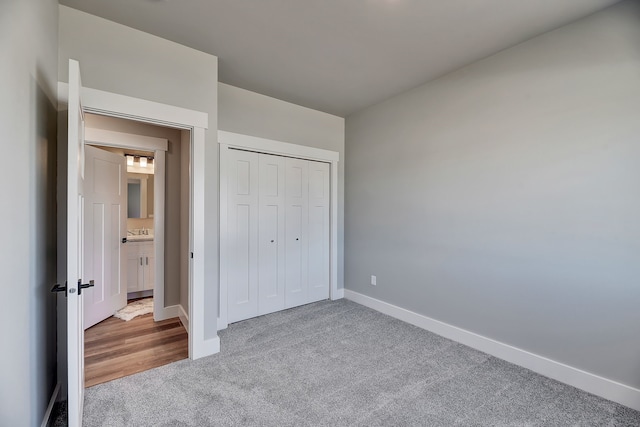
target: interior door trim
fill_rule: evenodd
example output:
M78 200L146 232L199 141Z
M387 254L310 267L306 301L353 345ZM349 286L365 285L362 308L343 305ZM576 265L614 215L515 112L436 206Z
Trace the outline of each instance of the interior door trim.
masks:
M205 283L206 247L214 247L218 243L205 231L206 219L205 201L206 193L205 179L213 165L207 165L205 153L205 131L209 125L209 117L207 113L91 88L83 87L82 91L84 111L113 117L117 117L189 131L190 155L190 225L189 248L190 253L189 300L188 314L189 324L189 358L196 359L220 352L220 341L216 332L206 326L206 287L210 286ZM69 83L58 82L58 110L65 110L69 97ZM154 160L158 169L160 163L164 164L164 158L156 157ZM159 206L156 198L154 209ZM164 195L164 187L160 189Z

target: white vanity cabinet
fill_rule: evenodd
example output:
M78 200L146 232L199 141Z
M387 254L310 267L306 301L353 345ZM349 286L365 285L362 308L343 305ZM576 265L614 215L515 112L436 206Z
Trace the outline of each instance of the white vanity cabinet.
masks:
M154 241L145 241L143 242L128 242L126 246L127 250L127 292L137 292L147 290L153 290L154 286L155 261L154 250Z

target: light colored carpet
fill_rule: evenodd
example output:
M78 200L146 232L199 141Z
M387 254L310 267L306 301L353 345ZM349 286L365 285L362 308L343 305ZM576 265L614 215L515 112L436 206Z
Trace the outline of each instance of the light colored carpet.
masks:
M640 413L573 388L397 320L346 300L321 302L234 324L220 333L222 352L196 361L185 360L86 389L84 418L86 426L434 426L470 425L485 426L564 425L625 426L640 425Z
M114 315L114 317L127 321L131 320L136 317L153 312L153 298L147 298L138 300L128 304L123 308L117 311Z

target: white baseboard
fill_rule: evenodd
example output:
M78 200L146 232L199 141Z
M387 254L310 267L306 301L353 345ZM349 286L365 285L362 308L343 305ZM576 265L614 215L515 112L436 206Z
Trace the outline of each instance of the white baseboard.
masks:
M517 365L524 367L540 374L634 409L640 411L640 390L541 356L483 336L376 299L350 290L345 289L345 298L375 310L411 324Z
M127 293L127 300L143 298L152 297L154 293L153 289L149 290L148 290L132 292Z
M179 318L188 334L189 332L189 319L188 315L184 309L184 308L181 304L177 307L179 307Z
M42 423L41 422L41 427L47 427L47 426L49 422L54 405L58 397L59 392L61 387L61 383L59 381L56 385L52 394L48 405L45 412Z
M341 289L337 289L335 293L331 296L331 300L336 300L344 298L345 294L345 289L343 288L339 288Z
M199 345L194 345L193 350L191 355L191 359L194 360L211 355L215 354L220 352L220 341L219 336L216 335L215 337L210 339L206 339Z
M227 328L228 326L228 324L219 317L217 319L217 330L219 331Z
M154 321L160 321L178 317L180 316L180 312L181 306L179 305L174 305L162 308L154 311Z
M331 295L330 300L335 301L333 300L343 299L345 296L345 289L341 288L339 289L338 289ZM228 327L228 323L224 321L219 317L217 319L217 329L218 331L226 329Z

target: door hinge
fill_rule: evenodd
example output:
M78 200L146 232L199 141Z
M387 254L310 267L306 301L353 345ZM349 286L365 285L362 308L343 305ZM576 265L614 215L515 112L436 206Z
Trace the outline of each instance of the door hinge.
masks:
M192 251L190 254L191 259L195 258L194 257L194 253Z

